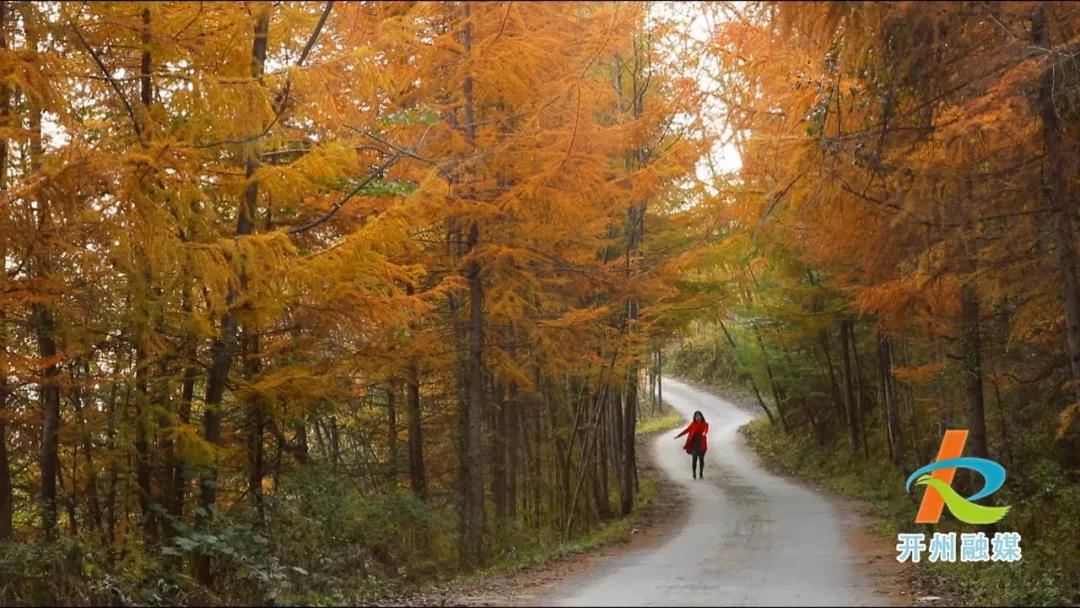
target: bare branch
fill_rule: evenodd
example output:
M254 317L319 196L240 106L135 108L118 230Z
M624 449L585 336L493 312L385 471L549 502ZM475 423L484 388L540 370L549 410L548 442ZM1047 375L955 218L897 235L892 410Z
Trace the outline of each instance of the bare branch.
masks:
M287 73L284 88L275 96L274 113L273 118L267 126L257 133L238 139L229 139L198 144L194 148L202 149L232 144L245 144L259 139L266 135L279 121L287 104L291 89L291 77ZM316 42L331 11L335 1L331 0L326 3L322 14L293 68L301 67Z
M84 37L80 29L73 22L68 25L86 49L113 90L124 106L132 122L136 134L141 138L142 136L142 128L138 120L132 107L115 79L100 57Z
M323 215L303 225L289 229L287 234L294 235L304 232L322 224L329 220L354 197L401 158L401 154L395 154L374 170L362 181L339 200Z

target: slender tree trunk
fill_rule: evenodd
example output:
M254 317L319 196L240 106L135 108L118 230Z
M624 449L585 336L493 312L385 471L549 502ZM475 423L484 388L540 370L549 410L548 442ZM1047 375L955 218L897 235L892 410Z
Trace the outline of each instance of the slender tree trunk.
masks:
M407 374L409 431L408 438L411 488L414 494L422 500L426 500L427 495L425 467L424 463L419 371L417 362L415 360L410 363Z
M135 436L134 444L136 457L136 481L138 489L138 502L140 509L140 519L145 541L149 546L156 542L155 520L152 508L152 490L151 481L152 473L149 450L148 433L148 416L150 407L147 380L147 367L146 354L141 348L137 348L135 357L136 367Z
M981 363L981 346L980 307L977 293L973 281L966 281L961 288L962 337L961 341L963 364L965 376L966 416L971 448L970 455L982 458L988 458L987 438L984 408L984 398Z
M173 493L171 497L169 513L178 524L182 520L185 508L185 500L188 481L188 462L178 454L173 464L173 476L172 487ZM184 369L181 387L181 392L178 415L182 425L190 424L191 405L194 397L195 384L197 379L197 369L189 362ZM194 342L190 344L189 357L194 360ZM171 533L175 534L179 531L175 526Z
M854 384L850 350L851 338L851 320L844 319L840 323L840 337L842 352L844 391L843 395L852 451L857 453L860 443L857 407L854 394Z
M1 369L0 374L0 541L11 538L13 531L13 492L11 479L9 458L7 448L7 439L6 424L3 417L6 409L9 392L7 380L7 369ZM0 317L0 325L5 321ZM0 262L4 261L4 257L0 257ZM1 348L7 345L0 343ZM0 5L0 13L4 10Z
M828 373L837 419L841 420L846 419L846 409L844 401L836 375L831 355L830 342L829 333L824 329L819 332L819 339L826 362Z
M145 543L149 546L157 544L157 517L153 507L152 468L150 449L150 411L152 406L148 379L150 364L146 338L136 338L136 381L138 393L135 421L136 476L142 525ZM141 12L142 24L142 44L140 78L140 100L142 111L136 119L141 123L134 126L141 134L148 130L142 127L148 123L150 106L153 98L152 73L152 59L150 51L150 9L146 5ZM136 284L148 293L151 288L151 278L149 266L144 263L144 283ZM150 319L146 320L149 328Z
M507 518L512 521L516 520L518 512L518 493L517 491L520 465L520 447L521 439L518 431L519 425L518 420L519 412L516 400L517 394L516 387L512 382L505 408L506 421L505 419L508 466L507 475Z
M1001 395L999 384L996 378L991 378L994 386L995 401L999 419L999 427L1002 439L1003 451L1007 462L1011 467L1014 461L1008 421L1008 413L1004 405Z
M73 464L71 490L69 491L64 488L65 484L63 476L63 468L62 463L57 470L57 478L58 484L65 496L65 507L68 516L69 536L73 538L77 538L79 534L78 524L76 515L75 504L76 496L77 492L75 479L77 475L77 443L73 448Z
M893 388L891 354L891 345L889 339L879 332L878 339L878 351L879 375L885 414L886 433L890 454L890 458L894 464L902 464L902 450L903 450L898 418L896 397Z
M54 363L49 363L42 374L41 393L43 416L43 434L40 460L43 527L47 538L55 537L57 520L56 503L57 477L59 465L58 452L58 436L60 421L60 392L58 384L59 367ZM38 338L39 354L43 360L50 361L56 356L57 350L53 336L55 325L52 315L46 306L39 304L34 304L35 327Z
M56 534L57 517L56 504L58 461L58 436L60 421L60 407L59 368L54 359L57 353L54 313L51 306L43 303L35 303L31 307L39 357L48 363L42 372L39 382L43 425L40 456L42 526L46 538L54 538ZM41 124L41 107L31 99L29 121L30 143L29 155L31 172L36 174L41 168L41 159L43 154ZM38 200L38 225L44 228L51 224L51 219L48 200ZM26 26L27 47L36 50L39 38L36 29ZM36 272L39 278L46 278L51 274L47 259L38 259Z
M494 406L492 414L492 452L491 456L492 474L492 493L494 502L496 519L500 521L506 519L508 513L507 468L507 444L506 440L507 428L507 407L505 401L504 391L501 385L497 385L495 391L495 397L492 402Z
M265 457L264 438L266 425L263 400L254 394L247 401L247 436L249 468L248 490L261 525L264 513L263 479L265 475ZM246 184L242 205L238 214L236 234L241 236L254 233L258 211L259 183L254 177L260 166L259 148L257 142L251 141L243 145ZM261 80L265 70L271 9L267 7L259 11L254 27L254 36L251 57L251 72L254 79ZM243 346L245 374L251 380L261 372L260 343L257 327L252 323L238 329L245 335ZM241 266L239 270L240 290L246 290L248 281L247 269ZM284 108L274 108L280 112Z
M266 425L263 399L258 394L248 397L247 415L248 489L248 493L257 514L259 523L263 522L264 506L263 481L266 473L264 440ZM244 372L249 381L254 381L262 369L260 357L260 341L257 334L244 339Z
M657 400L662 406L663 400L662 390L663 358L663 349L657 349L656 356L656 370L656 380Z
M776 425L776 420L772 412L768 407L766 403L763 399L756 381L751 373L746 373L745 377L748 381L759 405L766 415L771 425ZM720 319L719 324L731 349L738 363L738 357L736 353L736 345L730 333L727 329L725 324Z
M590 440L594 444L592 450L598 453L596 464L592 469L591 479L593 495L593 499L597 509L597 516L602 522L611 519L612 513L607 491L606 470L607 463L605 454L602 428L604 417L602 410L606 397L601 395L600 413L597 420L596 429Z
M601 407L601 418L598 440L600 444L600 483L603 496L603 500L599 505L602 518L606 512L608 518L612 514L609 500L610 494L609 471L609 455L611 451L611 443L609 439L611 434L610 422L611 418L608 411L611 407L610 400L610 394L609 390L603 390L603 399Z
M108 559L111 565L115 557L117 518L116 499L117 495L118 475L116 461L109 462L106 486L106 540L108 544ZM107 412L106 448L112 453L116 448L117 420L116 422L117 408L118 383L113 382L111 386Z
M520 442L524 483L521 492L523 518L526 524L531 524L532 508L533 468L532 464L535 457L532 447L532 438L533 432L530 432L529 420L532 414L531 410L519 403L514 407L519 430L517 436ZM519 392L519 396L524 394ZM535 431L535 427L531 428Z
M388 448L388 477L390 481L392 491L396 491L397 485L398 467L398 440L397 403L397 398L398 380L394 379L386 391L387 397L387 426Z
M468 369L467 398L465 410L464 463L463 519L464 523L463 546L463 561L468 568L483 563L484 498L482 436L482 422L484 410L484 366L483 353L484 331L484 292L479 262L474 259L467 262L466 275L468 287L469 311ZM474 82L471 72L464 76L463 88L464 124L466 137L471 146L476 147L476 134L473 95ZM469 3L464 3L463 8L465 21L462 34L462 45L466 62L472 58L472 27ZM480 243L481 231L478 222L473 221L469 227L466 252L474 252Z
M864 397L864 393L861 368L858 349L857 334L853 323L849 327L848 337L851 343L852 367L852 372L854 380L856 421L862 449L865 457L869 456L865 425L865 419L868 407Z
M622 496L624 492L625 478L623 470L624 455L625 427L623 422L625 397L624 392L621 390L616 392L611 407L610 439L612 446L612 464L616 488L620 496L620 506Z
M649 396L648 399L650 407L650 416L655 417L658 405L656 398L656 355L655 350L649 350L649 363L647 367L647 380Z
M86 409L83 402L85 398L86 389L80 389L70 398L76 414L76 420L79 427L79 434L85 455L87 470L87 480L86 484L90 514L90 520L92 528L95 532L100 533L102 522L102 515L97 490L98 471L93 459L93 444L91 440L91 434L87 424ZM89 363L84 363L84 380L90 376Z
M760 351L767 378L773 394L774 399L774 403L780 423L781 428L786 434L788 431L788 426L785 413L785 408L780 388L776 380L768 358L768 354L760 331L756 325L752 326L755 338ZM758 398L760 401L760 394Z
M636 364L631 364L627 381L627 390L625 394L625 411L623 416L624 430L623 458L622 463L622 491L620 495L620 512L625 516L630 514L633 508L636 482L636 455L635 450L638 391L638 370Z
M238 325L230 312L226 312L222 318L219 336L213 341L211 366L208 374L203 423L204 440L216 446L221 442L221 407L238 335ZM241 236L252 234L254 227L254 211L258 196L258 181L251 179L257 167L258 159L256 151L249 146L246 151L245 172L248 182L237 220L236 235ZM257 78L262 75L265 66L271 6L264 6L258 14L254 26L254 37L252 51L252 75ZM216 466L200 475L200 506L202 510L199 520L199 527L206 528L216 504L217 486L217 475ZM204 585L212 586L213 580L209 555L199 554L196 558L196 579ZM226 305L231 307L238 295L230 291L226 298Z
M341 461L341 446L339 429L336 416L330 416L328 422L328 435L331 460L335 466L340 465Z

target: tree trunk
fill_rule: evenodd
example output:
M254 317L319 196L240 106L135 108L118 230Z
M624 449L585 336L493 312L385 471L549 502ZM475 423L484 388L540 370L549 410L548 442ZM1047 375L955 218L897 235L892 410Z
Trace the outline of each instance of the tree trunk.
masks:
M781 390L776 380L771 366L768 360L768 354L762 337L760 331L756 325L752 325L753 332L758 346L761 353L763 365L774 397L774 403L780 423L781 428L785 433L789 432Z
M969 280L961 286L961 296L962 336L961 341L963 364L965 380L966 414L971 449L970 456L988 458L981 361L980 305L974 283Z
M864 455L869 458L869 452L865 427L865 419L868 407L864 398L864 392L857 340L857 333L853 324L849 328L848 336L851 344L853 384L855 393L855 410L857 427Z
M759 405L766 415L771 425L776 425L776 420L772 412L763 399L756 381L751 373L746 373L745 377L748 381ZM736 358L736 362L738 365L738 358L736 349L736 345L730 333L727 329L725 324L720 319L719 324L723 332L728 343L732 349L733 354Z
M91 526L95 532L100 532L102 524L102 515L97 490L97 478L98 472L93 459L93 444L88 426L83 400L85 396L85 389L80 389L70 398L76 414L76 420L79 427L79 434L85 455L87 470L87 480L86 484L89 504ZM84 378L90 376L89 363L85 363L84 370ZM77 481L77 476L73 482Z
M415 360L410 363L408 370L408 407L409 429L408 439L411 489L416 496L422 500L426 500L427 494L425 469L423 453L423 441L421 415L420 384L418 364Z
M58 461L58 435L60 420L60 392L58 382L59 367L54 363L50 363L43 373L41 383L41 396L43 415L43 431L40 457L43 528L47 538L55 537L57 520L56 503ZM51 313L45 305L35 304L33 308L40 356L43 360L52 361L58 351L53 336L55 324Z
M496 385L495 394L492 402L494 406L492 414L492 439L491 450L492 493L494 502L496 519L500 521L505 519L508 513L507 500L507 479L506 454L507 450L506 435L506 407L502 385Z
M173 494L171 498L169 513L178 523L183 519L186 493L188 482L188 464L184 458L178 455L173 464L173 477L172 486ZM178 414L181 423L187 425L190 421L191 406L194 396L194 392L197 373L197 369L190 364L184 368ZM194 344L192 344L189 356L194 359ZM178 529L174 527L173 534L178 533Z
M211 365L208 375L204 410L203 431L205 441L219 446L221 438L221 407L238 335L238 326L231 312L226 312L222 318L219 336L213 341ZM254 210L258 196L258 182L250 178L257 168L258 154L250 147L246 150L245 171L248 181L238 215L236 230L236 236L250 235L254 228ZM252 76L258 78L263 74L265 64L270 16L270 5L260 9L255 21L252 51ZM200 506L202 510L198 522L200 528L206 528L216 504L217 477L216 465L200 475ZM213 581L209 556L200 553L196 558L196 578L201 584L210 586ZM232 306L238 295L230 290L226 298L226 306Z
M620 389L614 396L611 406L610 436L609 440L611 444L611 461L617 490L620 496L620 506L622 496L624 492L625 478L623 470L624 454L624 402L625 398L624 393Z
M146 544L151 545L156 543L155 519L152 507L151 467L148 437L148 415L150 407L147 380L147 364L145 352L141 348L137 348L135 357L136 373L135 431L136 475L141 523Z
M633 509L634 501L634 492L636 484L636 453L635 449L638 390L638 369L636 363L632 363L628 375L627 390L625 394L625 411L623 417L624 429L623 457L621 470L622 484L620 498L620 509L623 516L629 515ZM636 310L636 305L631 304Z
M59 367L53 359L57 353L54 312L48 304L35 303L31 306L39 357L48 363L43 371L39 382L43 425L40 455L41 477L41 502L43 531L46 538L55 538L57 523L56 500L58 462L58 435L60 420L60 390L58 384ZM29 156L32 174L40 171L43 152L41 125L41 107L31 99L29 120L30 146ZM38 200L38 226L47 227L51 223L48 201ZM35 29L28 26L26 30L27 48L37 49L38 35ZM39 278L47 278L50 273L48 260L38 259L36 271Z
M7 369L0 370L0 541L11 538L13 531L13 498L9 459L6 441L6 424L4 416L6 412L9 391L7 383ZM2 3L0 3L0 15L4 10ZM0 264L7 258L0 256ZM0 343L0 348L6 347L5 343ZM2 17L0 17L0 26L2 26ZM0 324L5 321L0 317Z
M139 501L144 540L147 545L157 544L157 517L153 507L152 468L150 449L150 412L152 404L148 387L149 362L145 338L136 338L136 381L138 393L135 421L136 479L139 492ZM145 132L141 124L149 119L149 109L153 96L151 69L152 61L149 45L150 35L149 29L150 19L149 7L144 7L141 12L142 24L142 44L140 78L140 100L142 112L136 119L141 123L134 125L139 134ZM149 266L144 264L144 272L145 284L135 283L144 290L151 290ZM149 328L149 316L146 321Z
M483 560L484 500L482 438L482 423L484 411L484 369L483 352L484 330L484 293L479 263L474 259L468 262L466 269L469 304L467 378L467 396L464 410L465 424L463 443L463 532L462 561L467 568L481 564ZM466 137L470 145L475 149L476 135L473 95L474 82L471 72L464 76L463 88L464 124ZM462 34L462 46L465 57L470 58L472 50L472 26L469 3L464 3L463 9L464 24ZM481 232L479 224L474 220L469 227L466 252L471 253L479 246Z
M852 321L845 319L840 321L840 338L842 350L842 354L844 391L843 395L852 451L857 454L860 442L857 407L854 394L854 384L850 350Z
M108 473L106 487L106 507L105 511L106 523L106 541L108 545L107 557L110 565L115 557L115 548L117 518L116 501L118 476L116 460L111 460L108 467ZM106 448L112 453L116 448L117 420L117 397L119 384L114 382L111 386L107 412Z
M833 397L833 401L836 411L837 419L846 419L846 409L843 398L836 375L831 355L829 332L823 328L819 333L819 338L825 358Z
M600 483L603 496L603 500L600 504L601 516L607 513L608 517L612 514L609 499L610 495L609 472L609 455L611 451L611 443L609 439L611 433L610 422L611 418L608 412L610 408L610 391L604 390L603 401L601 405L600 427L598 440L600 444Z
M516 387L511 383L508 399L504 406L506 410L505 418L508 466L507 477L507 518L512 521L516 519L518 510L518 496L517 491L520 463L520 445L521 441L518 431L518 419L519 413L516 401Z
M878 339L878 356L880 381L885 413L886 434L891 459L894 464L902 464L903 443L900 434L899 420L897 413L897 402L894 390L892 375L891 346L889 339L879 332Z
M263 481L265 474L265 454L264 439L266 424L262 398L256 394L248 397L247 414L248 493L256 512L258 522L262 523L264 508ZM260 340L256 334L243 340L244 373L249 382L254 381L261 372L260 349Z
M656 381L657 401L662 407L663 400L662 393L663 353L663 349L657 349L656 354Z
M398 382L395 378L386 391L387 399L387 426L388 448L388 479L390 480L391 490L396 492L397 487L398 463L398 447L397 443L398 435L397 410L397 392Z

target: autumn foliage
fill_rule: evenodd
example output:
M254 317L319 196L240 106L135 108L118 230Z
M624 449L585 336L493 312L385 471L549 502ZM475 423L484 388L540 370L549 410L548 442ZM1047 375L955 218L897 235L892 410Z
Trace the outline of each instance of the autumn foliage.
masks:
M647 4L234 2L56 3L0 2L0 181L0 365L0 540L11 539L0 561L0 598L10 602L274 601L280 592L347 601L367 580L414 576L403 569L483 566L533 534L565 539L632 510L637 479L634 443L641 380L661 339L675 326L664 314L681 297L674 280L691 249L679 208L694 189L686 178L711 139L695 115L702 93L679 61L688 43L674 14L654 19ZM56 586L40 578L66 548L82 556Z

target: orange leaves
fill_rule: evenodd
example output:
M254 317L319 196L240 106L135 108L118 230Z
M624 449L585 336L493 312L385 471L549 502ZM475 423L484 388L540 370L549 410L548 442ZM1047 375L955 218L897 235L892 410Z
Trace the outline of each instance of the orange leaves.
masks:
M940 361L934 361L921 366L913 367L906 367L897 365L893 366L892 371L896 378L902 381L916 385L927 385L939 380L940 376L947 366L946 362Z

